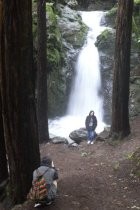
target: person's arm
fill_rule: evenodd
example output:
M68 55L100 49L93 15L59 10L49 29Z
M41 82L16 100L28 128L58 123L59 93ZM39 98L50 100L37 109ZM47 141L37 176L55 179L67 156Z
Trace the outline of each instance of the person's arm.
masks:
M51 167L54 171L53 180L57 180L58 178L58 174L57 170L54 165L54 162L52 161Z
M94 116L93 125L93 130L95 130L97 126L97 120L96 116Z
M96 120L96 128L97 126L97 118L95 116Z
M87 130L88 119L88 116L87 115L85 122L85 126Z
M55 167L53 167L54 170L53 183L56 187L57 189L57 183L58 177L58 173Z
M54 175L53 180L57 180L58 178L58 172L55 167L53 167L54 171Z

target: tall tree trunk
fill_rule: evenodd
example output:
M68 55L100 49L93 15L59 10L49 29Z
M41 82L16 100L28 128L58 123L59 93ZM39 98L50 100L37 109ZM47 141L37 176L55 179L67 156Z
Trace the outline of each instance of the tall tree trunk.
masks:
M44 142L49 140L48 125L48 120L47 107L48 109L47 100L47 78L46 59L46 1L44 0L37 0L37 4L38 24L38 28L37 26L38 32L38 44L37 51L38 49L37 56L38 54L37 65L37 113L38 123L39 139L40 143Z
M1 98L1 94L0 96L0 183L7 179L8 177L8 170L7 166L6 151L5 147L4 134L3 126L2 113L2 109ZM0 57L1 59L1 55Z
M3 123L2 114L2 108L1 93L1 89L0 92L0 164L1 162L0 167L0 183L8 178L8 171L7 164L6 153L4 137ZM4 3L0 0L0 71L1 73L2 64L3 66L2 62L4 61L2 54L3 56L2 50L2 46L4 42L4 38L3 23L3 11L2 4ZM0 76L1 78L1 74ZM4 48L3 49L4 51Z
M129 100L129 88L130 66L130 58L131 36L132 20L133 4L133 0L119 0L118 3L117 25L116 34L115 52L114 63L114 76L113 85L112 106L112 120L111 131L111 135L117 138L122 138L126 136L130 133L129 118L129 110L128 106Z
M22 202L25 198L31 184L32 177L32 173L35 168L39 166L40 159L38 138L37 125L35 106L34 84L33 59L32 32L32 0L7 0L3 1L4 7L4 13L5 49L5 66L2 66L0 74L1 74L0 81L1 86L2 102L3 113L4 131L6 146L6 150L8 158L10 177L10 182L11 196L14 203L18 203Z

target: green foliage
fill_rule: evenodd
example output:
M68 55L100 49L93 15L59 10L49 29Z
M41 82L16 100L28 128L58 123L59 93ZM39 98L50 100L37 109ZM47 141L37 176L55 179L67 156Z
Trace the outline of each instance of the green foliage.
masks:
M108 29L106 29L101 33L102 39L107 40L110 32Z
M131 154L127 154L127 159L130 160L132 159L133 155L133 153L129 153Z
M53 48L48 48L49 50L47 52L47 56L49 57L47 57L49 61L52 65L50 65L55 67L59 65L61 59L59 51L55 48L51 49Z
M106 16L111 17L116 15L117 11L117 6L115 6L110 10L109 10Z
M134 4L140 4L140 0L134 0Z
M62 46L61 34L57 24L57 13L54 7L54 4L52 3L46 3L46 10L48 18L47 31L47 53L48 65L49 71L53 71L55 69L59 69L59 65L61 64L61 60L63 59Z
M87 34L88 30L88 27L82 22L81 24L81 28L78 35L79 39L79 43L83 43ZM77 41L78 41L78 40L77 39Z
M62 45L61 38L61 34L57 24L57 12L55 9L53 1L51 2L53 3L46 3L46 7L47 25L47 63L48 71L52 71L55 69L59 69L59 65L61 64L61 60L63 60ZM33 33L34 45L34 49L36 49L37 35L37 4L35 0L33 0L32 3L33 3L32 6L33 24ZM36 51L35 53L35 60L36 58Z
M86 152L82 152L81 155L83 157L87 157L88 155L88 153Z
M60 75L58 71L51 71L48 76L48 107L49 113L48 111L49 116L53 118L54 116L58 115L62 115L64 110L65 110L65 105L63 101L64 99L64 94L63 92L64 88L62 84L63 77ZM60 103L60 107L59 105Z
M140 25L139 20L140 22L140 17L139 16L135 16L135 18L133 15L132 20L132 24L133 30L132 28L133 32L133 38L136 43L137 43L138 47L140 47Z
M49 18L49 25L56 25L57 23L57 17L55 13L54 14L53 5L55 4L51 3L46 3L46 11Z
M106 44L111 42L109 41L112 37L112 33L110 29L105 29L97 38L97 40L95 44L98 48L103 47L107 48L106 47Z

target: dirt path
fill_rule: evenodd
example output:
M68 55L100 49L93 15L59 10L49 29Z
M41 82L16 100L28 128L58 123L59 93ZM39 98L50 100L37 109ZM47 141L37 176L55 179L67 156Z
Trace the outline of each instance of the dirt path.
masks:
M40 146L41 156L49 155L53 158L55 165L58 169L59 173L59 177L58 186L59 190L57 198L54 204L50 206L42 208L45 210L115 210L140 209L140 184L139 180L135 178L130 176L131 172L131 167L129 159L134 151L140 146L140 140L139 136L140 132L139 128L140 122L140 116L132 124L132 133L130 138L122 142L118 142L113 144L109 144L108 142L97 142L93 145L87 145L86 142L82 142L78 148L69 148L65 145L61 144L53 145L55 144L44 144ZM24 207L19 209L30 210L34 209L32 203L25 203Z

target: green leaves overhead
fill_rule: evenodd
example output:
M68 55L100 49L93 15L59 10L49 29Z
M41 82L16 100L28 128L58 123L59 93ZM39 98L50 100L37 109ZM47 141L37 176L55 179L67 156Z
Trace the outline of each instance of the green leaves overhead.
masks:
M134 0L135 5L136 4L140 4L140 0Z

